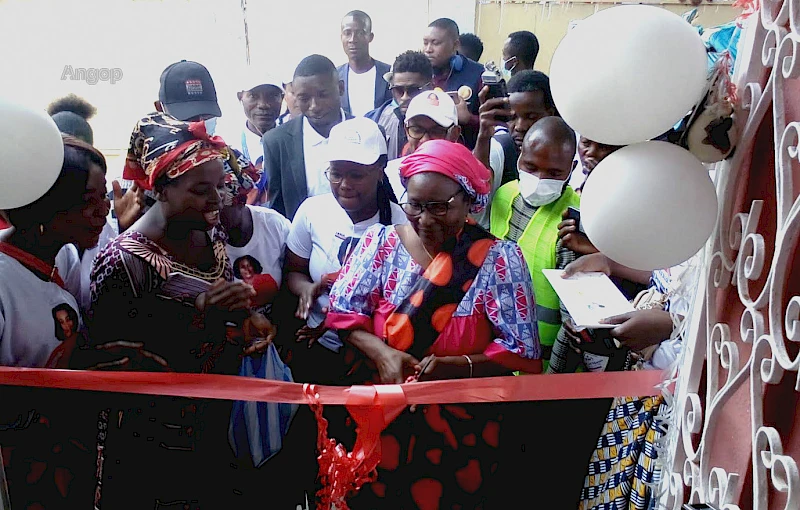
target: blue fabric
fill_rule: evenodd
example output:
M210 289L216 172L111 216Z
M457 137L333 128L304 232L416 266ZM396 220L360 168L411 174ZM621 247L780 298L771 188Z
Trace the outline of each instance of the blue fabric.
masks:
M375 123L379 123L379 121L385 109L390 106L395 107L397 106L393 99L383 102L383 104L371 111L366 113L364 117L374 121Z
M255 467L259 467L281 450L283 439L297 410L298 406L294 404L263 402L236 401L233 405L228 434L230 444L236 457L241 458L249 453ZM245 377L252 377L269 380L293 382L291 371L282 361L274 345L270 344L266 352L260 357L244 357L240 366L239 375Z

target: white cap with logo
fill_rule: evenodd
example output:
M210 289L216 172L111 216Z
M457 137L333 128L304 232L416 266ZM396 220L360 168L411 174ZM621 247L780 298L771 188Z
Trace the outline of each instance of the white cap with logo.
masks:
M372 120L362 117L358 117L341 122L331 129L327 144L327 161L349 161L364 165L370 165L376 162L381 155L386 155L388 151L386 140L378 125Z
M413 98L410 102L406 114L405 119L406 125L410 119L419 116L426 116L430 118L440 126L448 128L458 123L458 118L455 104L452 98L446 93L440 89L436 89L432 91L424 91Z
M260 86L269 85L276 87L282 91L283 91L283 85L280 79L258 70L254 67L250 66L245 73L243 80L243 86L241 91L249 91Z

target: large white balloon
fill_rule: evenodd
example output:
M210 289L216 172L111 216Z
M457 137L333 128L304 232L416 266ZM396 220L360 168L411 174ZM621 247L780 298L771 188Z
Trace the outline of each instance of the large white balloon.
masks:
M27 205L35 201L45 194L55 182L61 170L64 154L63 142L59 130L54 122L45 111L38 111L0 98L0 209L7 210Z
M717 198L714 186L704 166L689 152L675 145L664 142L649 141L625 147L606 157L592 172L586 182L581 199L581 219L587 235L596 247L614 261L634 269L647 270L672 267L688 259L700 249L709 237L717 218Z
M636 5L628 5L603 10L578 23L562 40L553 56L550 69L551 89L556 106L565 121L578 132L592 140L610 145L626 145L651 139L666 132L688 113L703 94L708 74L706 49L697 31L681 17L659 7Z

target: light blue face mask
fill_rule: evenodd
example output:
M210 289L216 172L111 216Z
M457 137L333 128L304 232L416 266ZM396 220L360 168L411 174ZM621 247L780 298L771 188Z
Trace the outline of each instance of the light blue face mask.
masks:
M217 123L217 117L213 117L204 121L207 134L210 136L214 135Z
M507 82L511 78L513 69L515 68L518 63L518 59L515 56L508 59L502 60L502 64L501 71L504 78ZM507 63L513 60L515 61L511 68L507 70Z

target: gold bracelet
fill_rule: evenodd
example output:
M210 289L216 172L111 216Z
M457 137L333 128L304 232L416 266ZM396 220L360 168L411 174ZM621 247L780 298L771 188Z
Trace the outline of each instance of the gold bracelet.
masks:
M472 378L473 376L473 363L469 355L463 355L467 360L469 364L469 369L470 373L469 377Z

